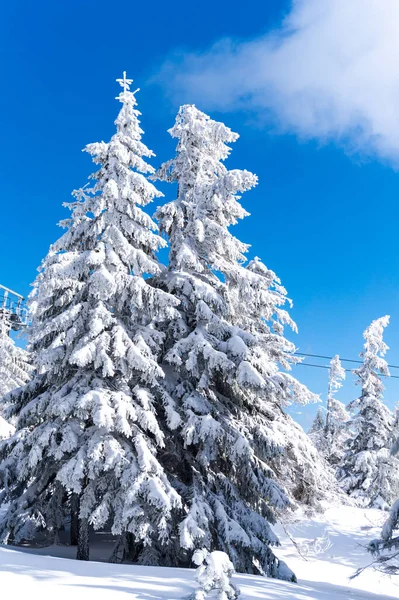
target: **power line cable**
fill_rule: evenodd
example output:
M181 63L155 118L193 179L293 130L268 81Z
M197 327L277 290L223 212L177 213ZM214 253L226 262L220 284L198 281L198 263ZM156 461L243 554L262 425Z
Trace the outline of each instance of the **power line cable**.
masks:
M297 351L294 354L307 357L318 358L332 360L333 357L328 356L305 353ZM347 359L339 357L340 361L343 362L350 362L360 364L364 363L362 362L364 361L353 359ZM395 365L388 365L389 368L392 368L399 369L399 366ZM328 368L330 367L325 367Z
M329 366L323 365L319 365L308 363L297 363L296 367L297 366L304 366L316 368L320 368L329 370L330 368ZM382 377L393 378L399 379L399 376L391 375L378 374L378 376ZM351 373L354 372L350 369L343 369L347 372Z

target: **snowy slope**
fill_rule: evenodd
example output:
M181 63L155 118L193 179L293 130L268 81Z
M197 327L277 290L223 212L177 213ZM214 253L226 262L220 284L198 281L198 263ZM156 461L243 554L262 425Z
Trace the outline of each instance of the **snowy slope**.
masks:
M294 584L252 576L236 575L235 580L242 592L241 600L392 600L399 597L399 579L382 577L372 569L353 581L348 582L348 577L356 568L369 560L361 546L376 534L384 515L376 510L363 510L344 507L329 510L322 517L290 526L289 530L299 544L302 554L307 553L307 560L299 557L293 545L286 538L279 553L297 573L300 584ZM133 600L180 600L187 597L194 588L194 571L190 570L106 564L93 562L87 563L41 555L42 552L18 551L0 547L0 574L1 590L11 590L15 599L38 598L42 600L115 600L126 598ZM315 557L310 554L317 545L321 547L321 554Z
M382 525L387 517L387 513L376 509L363 509L347 506L328 508L325 513L308 520L299 520L295 523L286 527L286 531L280 526L276 529L283 546L275 554L284 559L294 571L301 583L306 582L310 587L328 592L335 586L343 586L349 595L342 597L349 598L365 598L359 590L371 592L380 598L384 595L399 597L399 577L388 578L371 567L353 580L349 579L359 567L370 564L373 560L365 548L370 540L379 537ZM291 536L297 547L288 539L286 532ZM327 600L324 595L314 596L322 600Z

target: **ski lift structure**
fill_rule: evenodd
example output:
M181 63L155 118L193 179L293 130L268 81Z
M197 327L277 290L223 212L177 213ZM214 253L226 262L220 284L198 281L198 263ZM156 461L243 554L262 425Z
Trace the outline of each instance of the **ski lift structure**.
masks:
M7 323L10 330L17 331L23 330L28 324L28 310L23 296L0 284L0 319Z

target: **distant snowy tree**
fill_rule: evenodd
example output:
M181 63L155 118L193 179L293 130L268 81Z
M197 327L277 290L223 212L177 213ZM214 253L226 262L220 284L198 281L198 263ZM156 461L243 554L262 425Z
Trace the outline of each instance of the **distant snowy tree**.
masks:
M324 418L323 409L319 409L312 426L309 432L309 436L318 450L327 461L333 466L338 465L342 459L345 452L350 435L348 424L350 416L346 409L344 404L339 401L335 398L335 394L342 386L342 380L344 380L346 375L345 371L342 367L338 354L332 358L330 365L326 415Z
M345 422L349 420L349 415L346 411L344 405L335 399L335 394L342 386L342 382L346 377L345 369L342 366L338 355L335 355L330 362L329 379L329 384L327 402L326 425L326 433L333 435L336 430L336 428L340 426L342 422Z
M28 352L16 346L10 335L11 325L8 313L5 309L0 309L0 399L10 391L25 384L29 379L32 368L29 362L29 357Z
M321 407L319 407L311 427L308 432L308 435L319 452L324 456L326 449L326 444L325 431L326 423L324 413L324 409Z
M235 600L239 597L240 592L236 586L231 582L231 578L234 572L234 567L228 556L225 552L215 551L210 553L205 549L195 551L192 561L198 566L195 576L200 588L192 595L192 600L206 600L209 592L216 591L218 600Z
M355 434L343 459L342 465L339 471L342 488L361 505L387 509L399 492L398 462L392 457L390 452L393 418L391 411L383 404L382 399L384 387L381 379L381 375L389 376L389 371L387 363L382 357L387 353L388 347L383 340L383 332L389 321L389 317L385 316L372 322L370 326L364 331L364 350L361 354L364 363L359 368L354 370L362 389L360 397L349 405L351 409L357 411L351 423Z
M399 454L399 403L397 403L396 406L393 420L393 424L391 434L391 454L395 456Z
M227 552L238 571L266 573L275 577L294 578L293 574L273 554L270 547L278 541L270 526L279 511L290 505L291 496L279 479L307 488L300 493L314 495L311 487L316 479L322 480L324 468L304 432L285 415L282 407L293 401L305 403L315 398L308 389L278 367L288 368L298 360L293 355L295 348L283 335L284 324L294 325L283 306L287 301L285 292L275 275L257 259L244 268L247 246L233 236L228 229L247 214L240 204L238 195L257 184L257 177L247 171L227 170L223 163L230 153L229 144L239 137L223 124L214 121L190 104L180 108L171 136L178 140L176 157L161 166L157 174L161 180L178 183L177 199L161 207L156 214L162 231L170 238L170 267L153 281L180 300L179 318L168 327L163 362L166 389L176 403L181 421L171 459L175 475L175 484L185 503L186 514L179 526L181 548L188 551L203 547ZM319 467L318 476L312 479L313 472Z
M8 310L0 309L0 440L8 438L13 434L15 429L13 425L7 421L4 417L6 409L6 394L12 390L25 384L30 379L32 368L28 352L16 346L10 335L11 327Z
M108 143L89 144L85 149L101 167L93 176L95 186L75 193L76 201L68 205L72 216L60 224L67 230L51 248L40 269L30 303L32 317L31 346L36 358L37 374L30 383L8 396L12 404L9 415L18 415L17 432L3 448L0 472L4 485L0 503L10 503L0 526L1 540L18 542L32 537L38 528L55 534L65 506L78 512L78 559L89 559L88 534L89 525L97 529L109 524L114 535L129 532L142 553L150 548L153 540L162 541L168 538L171 513L182 503L156 456L165 443L165 430L177 422L172 399L165 394L159 383L163 376L157 357L164 340L155 323L171 318L178 303L172 296L149 285L145 277L161 274L162 269L154 253L166 243L155 233L156 225L142 208L162 194L144 176L154 171L145 159L154 155L142 142L135 96L129 89L131 82L124 77L119 82L123 89L117 98L123 105L115 122L117 131Z

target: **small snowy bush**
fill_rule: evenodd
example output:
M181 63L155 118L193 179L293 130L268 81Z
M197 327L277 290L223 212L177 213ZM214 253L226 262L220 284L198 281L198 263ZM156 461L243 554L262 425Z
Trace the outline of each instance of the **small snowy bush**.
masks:
M199 587L192 597L192 600L205 600L208 593L214 590L218 591L218 600L235 600L240 594L238 588L231 583L231 578L234 572L234 567L227 554L220 551L214 551L210 553L205 549L195 551L192 560L198 567L196 573L196 577Z
M325 529L322 535L306 541L302 543L298 543L298 549L301 555L306 558L319 556L327 552L331 548L332 544L329 534L327 529Z

